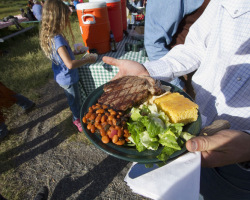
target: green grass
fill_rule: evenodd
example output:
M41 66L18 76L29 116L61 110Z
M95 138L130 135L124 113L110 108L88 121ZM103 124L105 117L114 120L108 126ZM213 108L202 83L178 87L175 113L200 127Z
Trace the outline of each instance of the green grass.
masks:
M20 93L35 101L39 98L36 94L36 91L48 82L48 80L53 78L53 73L51 67L51 61L46 58L41 49L39 43L39 24L36 24L34 29L14 37L0 44L0 51L7 51L8 53L0 57L0 66L1 70L0 77L0 81L4 83L8 87L18 93ZM15 172L15 163L7 163L11 166L1 165L0 167L6 167L10 169L0 175L0 193L8 199L22 199L23 194L27 193L30 189L22 184L22 179ZM6 16L19 14L19 9L26 6L28 0L15 0L11 1L7 0L0 0L0 19ZM24 140L20 136L13 134L8 137L8 139L1 142L0 154L4 154L6 157L4 160L15 157L19 152L9 151L12 153L6 154L4 153L23 144ZM69 117L70 113L68 108L57 115L58 123L68 117L69 119L63 125L63 129L68 132L75 133L75 129L72 125L71 118ZM82 39L76 14L77 13L71 14L71 24L75 39L75 43L83 42ZM73 134L68 142L79 140L79 137L87 143L87 139L81 134L75 135ZM15 26L11 26L8 30L1 29L0 36L3 34L7 34L16 31ZM7 121L7 122L11 122L11 118L16 111L21 108L14 106L7 112L12 113ZM33 24L26 24L22 26L29 26ZM8 123L10 129L12 124ZM68 38L69 42L72 38ZM70 44L73 48L73 43Z
M0 57L1 67L0 79L4 84L12 89L17 92L27 96L31 98L33 96L31 91L37 88L46 83L47 79L52 77L52 73L50 67L50 60L45 59L39 45L39 24L35 28L25 33L19 35L7 40L3 43L0 43L0 51L6 51L9 53ZM9 15L16 15L20 14L20 8L26 8L28 0L0 0L0 19ZM7 35L11 33L16 32L16 28L14 25L7 28L1 30L0 36ZM22 26L26 27L32 24L22 24Z
M27 6L28 0L0 0L0 19L9 15L16 15L20 14L20 8L26 9L24 8Z
M53 75L51 67L51 61L46 58L41 49L39 43L39 31L40 25L36 24L34 29L5 41L4 43L0 43L0 50L9 52L5 55L0 57L1 67L0 80L7 86L13 90L26 96L30 98L32 94L31 90L38 88L42 85L46 83L49 78L52 78ZM75 12L71 17L71 24L72 28L75 38L75 43L83 42L80 32L79 25L76 14ZM26 24L23 26L30 26L30 24ZM73 48L73 44L71 41L71 45ZM71 39L69 36L69 42Z
M25 33L8 40L2 44L0 49L8 52L8 54L0 57L0 62L2 63L1 70L0 79L5 85L9 87L13 90L26 96L31 97L31 90L35 89L46 83L48 79L52 77L51 66L50 68L51 62L47 59L46 59L40 47L39 42L39 36L38 31L39 27L38 26L30 32Z

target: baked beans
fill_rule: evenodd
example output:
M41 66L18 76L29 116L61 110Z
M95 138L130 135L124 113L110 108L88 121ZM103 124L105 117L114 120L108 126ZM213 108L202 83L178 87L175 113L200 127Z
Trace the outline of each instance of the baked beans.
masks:
M129 118L125 116L123 112L112 110L114 109L110 108L106 105L102 105L98 103L95 104L90 107L89 106L88 113L86 113L82 119L83 123L87 124L87 129L92 133L96 133L101 135L101 139L103 143L107 143L112 142L117 145L123 145L127 142L129 142L129 138L130 134L127 128L127 124L126 123L128 119Z

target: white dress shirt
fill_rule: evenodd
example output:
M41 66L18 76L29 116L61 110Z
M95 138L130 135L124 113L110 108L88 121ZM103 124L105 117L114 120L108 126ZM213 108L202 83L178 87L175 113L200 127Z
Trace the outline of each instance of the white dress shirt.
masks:
M217 119L223 119L228 120L231 124L231 129L242 130L250 133L250 0L212 0L202 15L190 29L184 45L179 45L172 49L169 53L159 60L145 63L144 65L152 77L163 80L169 81L175 78L191 72L197 69L192 79L192 83L196 93L196 102L199 106L200 111L207 119L204 125L208 125Z

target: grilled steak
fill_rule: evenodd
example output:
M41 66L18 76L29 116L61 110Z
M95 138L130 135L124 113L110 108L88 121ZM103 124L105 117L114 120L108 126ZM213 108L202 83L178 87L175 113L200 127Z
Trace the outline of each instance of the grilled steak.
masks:
M120 110L123 111L127 110L127 109L140 104L147 100L150 95L159 95L163 93L163 91L160 86L160 81L156 81L156 80L150 77L142 76L124 76L124 77L108 82L104 87L104 92L100 98L98 99L98 103L107 105L111 107L116 110Z

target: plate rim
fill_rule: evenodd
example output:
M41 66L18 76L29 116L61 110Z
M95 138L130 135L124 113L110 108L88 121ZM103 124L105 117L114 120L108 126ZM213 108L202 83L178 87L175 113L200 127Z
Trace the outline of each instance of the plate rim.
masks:
M95 95L96 92L102 92L100 95L103 93L103 88L105 84L103 84L95 89L90 93L82 104L80 112L80 119L81 123L84 133L89 140L99 149L110 155L120 159L132 162L137 162L143 164L148 164L152 163L152 164L156 163L160 163L164 162L156 158L148 160L146 159L141 158L141 159L137 157L137 158L128 157L119 155L118 153L123 154L124 154L124 152L118 151L116 148L114 149L111 147L116 144L105 144L101 142L100 137L99 137L94 133L86 132L89 131L85 128L86 126L82 121L84 114L83 110L86 105L90 100L92 101L91 97ZM160 80L161 84L163 85L170 86L170 87L178 92L188 98L192 101L194 102L193 98L188 94L178 87L168 82L167 82ZM178 155L171 157L165 162L164 161L165 164L171 162L179 157L184 154L188 152L185 146L184 144L184 146L181 150L177 151L173 154L178 153ZM198 135L201 129L201 117L199 109L198 110L198 116L197 120L199 124L198 133L193 135ZM94 134L96 138L98 138L99 142L95 141L90 135ZM122 148L125 146L120 146L116 145L117 148ZM94 99L95 103L97 102L97 99ZM87 112L89 107L87 107L86 110ZM112 148L112 150L108 149ZM146 150L149 151L151 150Z

